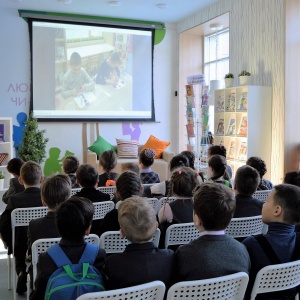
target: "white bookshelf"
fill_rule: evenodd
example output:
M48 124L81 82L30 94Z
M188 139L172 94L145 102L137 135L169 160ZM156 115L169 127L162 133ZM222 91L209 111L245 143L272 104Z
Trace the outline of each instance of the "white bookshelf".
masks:
M242 86L215 90L214 134L214 144L217 145L223 144L227 150L227 164L231 166L234 172L242 165L244 165L247 159L252 156L257 156L262 158L266 163L269 172L271 168L271 134L272 96L271 87L263 86ZM247 128L240 133L241 120L247 118ZM247 105L241 105L242 98L247 98ZM231 119L235 119L235 132L232 127ZM221 120L223 120L224 131L221 131ZM268 172L265 177L270 178ZM222 98L225 104L222 107ZM246 147L247 151L242 151ZM234 143L235 147L231 147ZM231 104L229 100L231 98Z

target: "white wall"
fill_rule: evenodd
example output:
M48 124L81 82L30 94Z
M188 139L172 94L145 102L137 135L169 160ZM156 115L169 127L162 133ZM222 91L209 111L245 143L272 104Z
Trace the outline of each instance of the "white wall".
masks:
M19 125L15 118L19 112L24 112L28 114L30 94L29 88L30 84L30 58L28 25L23 19L19 17L17 10L13 9L1 9L0 14L1 21L0 34L1 41L0 52L0 68L1 72L0 89L0 116L5 116L12 117L14 125ZM177 85L177 74L178 70L177 61L177 31L175 25L171 24L167 24L166 36L162 42L154 47L154 94L156 113L156 123L151 123L145 122L140 125L141 131L141 135L139 140L141 144L145 143L151 133L161 140L171 141L171 144L167 150L177 151L177 137L176 133L177 123L177 100L174 95ZM51 122L38 124L40 129L46 129L46 137L50 138L47 147L47 151L53 147L58 147L61 151L61 158L67 150L74 152L82 162L82 123L61 123ZM115 144L115 138L131 139L129 135L123 135L121 122L114 123L100 123L99 126L101 135L111 143ZM21 87L21 91L17 90L17 86ZM14 102L17 97L18 103Z

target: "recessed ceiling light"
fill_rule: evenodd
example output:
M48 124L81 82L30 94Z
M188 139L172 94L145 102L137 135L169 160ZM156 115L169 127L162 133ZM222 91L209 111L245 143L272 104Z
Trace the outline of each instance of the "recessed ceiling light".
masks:
M213 23L209 25L211 30L213 31L217 31L223 29L223 24L217 23Z
M72 0L56 0L59 2L65 4L71 4L72 2Z
M123 5L122 4L122 2L118 0L111 0L107 2L110 6L115 6L115 7Z
M165 3L157 3L156 6L157 8L164 9L169 7L169 5Z

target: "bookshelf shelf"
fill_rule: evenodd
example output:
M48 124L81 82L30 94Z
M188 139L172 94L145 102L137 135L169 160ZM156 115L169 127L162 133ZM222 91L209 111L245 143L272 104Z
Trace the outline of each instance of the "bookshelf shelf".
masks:
M217 145L223 144L227 150L227 162L231 167L234 175L237 168L245 164L246 160L251 156L258 156L262 158L270 170L271 156L271 87L263 86L248 86L244 86L221 89L215 91L214 134L214 144Z

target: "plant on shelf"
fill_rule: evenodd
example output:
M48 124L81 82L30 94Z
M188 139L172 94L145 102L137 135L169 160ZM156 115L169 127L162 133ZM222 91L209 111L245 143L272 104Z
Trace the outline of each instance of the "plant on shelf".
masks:
M46 156L46 145L49 139L44 137L45 130L38 130L38 123L36 118L34 118L32 112L29 117L25 123L25 127L23 133L23 137L19 147L16 147L16 150L20 158L26 161L31 160L41 164Z
M241 76L251 76L251 73L245 70L243 70L243 72L242 70L238 76L240 77Z
M0 179L4 179L5 177L4 173L1 171L0 172Z
M229 73L225 74L224 81L225 79L225 86L226 88L234 86L233 85L234 77L233 73Z
M233 73L227 73L226 75L225 73L224 79L231 78L233 79L234 77Z

